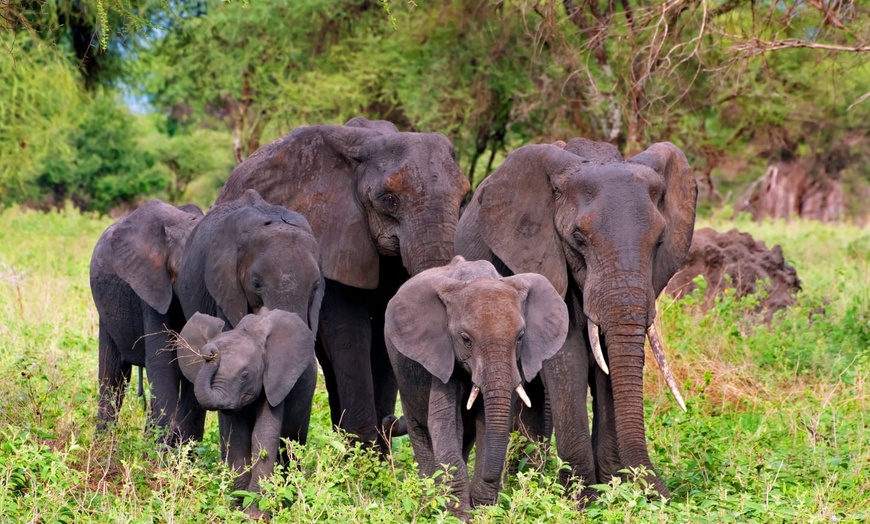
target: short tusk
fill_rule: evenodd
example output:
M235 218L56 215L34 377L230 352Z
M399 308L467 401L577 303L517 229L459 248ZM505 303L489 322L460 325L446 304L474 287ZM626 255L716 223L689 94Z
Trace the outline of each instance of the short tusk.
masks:
M532 407L531 402L527 394L521 384L514 388L520 398L527 407L530 408Z
M597 325L590 320L587 319L588 333L594 357L597 363L604 373L609 375L609 369L604 359L599 338L599 329Z
M647 335L657 364L663 375L670 390L678 404L685 413L686 406L682 397L678 389L674 378L665 359L662 342L653 323L647 330Z
M467 402L466 409L469 410L471 409L481 389L476 385L474 385L471 391L469 398Z

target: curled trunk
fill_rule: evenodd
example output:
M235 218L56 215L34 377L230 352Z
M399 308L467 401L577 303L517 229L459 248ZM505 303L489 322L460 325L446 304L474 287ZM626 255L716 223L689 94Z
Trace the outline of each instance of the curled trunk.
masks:
M212 382L218 368L218 362L205 362L197 376L194 386L195 395L200 404L204 409L213 410L225 409L229 404L224 396L213 388Z

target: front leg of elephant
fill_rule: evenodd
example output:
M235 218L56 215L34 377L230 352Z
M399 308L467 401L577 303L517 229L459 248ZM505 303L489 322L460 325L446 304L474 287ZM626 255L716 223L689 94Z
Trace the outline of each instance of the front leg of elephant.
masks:
M375 409L371 354L372 340L372 331L366 292L327 279L326 290L321 308L317 347L317 356L324 370L333 424L353 435L361 442L368 443L377 441L379 423Z
M446 468L451 477L449 485L458 502L449 504L449 510L461 518L466 517L471 507L471 500L466 462L463 458L463 431L460 394L460 386L452 380L446 385L433 376L428 409L428 425L432 446L432 454L437 469Z
M159 438L159 442L172 446L176 445L182 440L191 436L182 434L180 424L187 414L180 410L180 386L182 379L181 371L176 361L176 353L168 350L171 344L168 332L170 321L166 315L161 315L146 305L143 305L145 312L144 325L145 367L152 391L150 423L165 432ZM194 402L198 409L199 404Z
M544 363L541 372L550 402L553 426L556 439L556 445L560 458L572 466L569 471L560 471L560 481L566 486L572 477L576 477L584 486L579 496L579 501L582 506L597 497L597 492L589 486L597 483L594 454L589 429L589 421L587 409L587 399L589 380L589 359L583 332L577 328L577 324L572 321L564 346L554 357Z

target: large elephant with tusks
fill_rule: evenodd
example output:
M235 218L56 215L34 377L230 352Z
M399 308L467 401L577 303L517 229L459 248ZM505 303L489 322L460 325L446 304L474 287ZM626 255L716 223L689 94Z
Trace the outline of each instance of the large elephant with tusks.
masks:
M647 337L675 397L683 404L667 366L655 328L656 298L682 264L692 240L697 192L695 179L683 153L671 143L658 143L627 160L610 144L574 138L563 149L555 145L527 145L516 150L478 188L457 229L456 252L470 260L489 260L505 275L528 272L543 274L566 300L569 313L569 331L564 348L544 364L541 373L550 405L558 453L571 467L562 473L564 481L573 476L585 483L581 498L593 498L596 493L587 486L606 482L624 468L645 466L649 472L647 480L661 496L670 496L664 481L655 473L647 450L644 422L643 397L644 344ZM544 433L540 421L548 418L525 412L523 421L532 435ZM592 390L593 429L590 436L587 409L587 391Z

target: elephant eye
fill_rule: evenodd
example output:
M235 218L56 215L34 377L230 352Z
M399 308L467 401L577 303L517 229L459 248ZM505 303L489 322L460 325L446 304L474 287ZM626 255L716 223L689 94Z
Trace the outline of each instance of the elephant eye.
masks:
M586 247L587 243L587 242L584 236L579 230L575 230L572 235L578 247L582 248Z
M524 330L519 333L519 334L516 341L517 345L521 344L524 336Z
M471 347L471 339L468 334L464 332L460 332L459 334L463 342L467 347Z
M384 193L380 198L380 200L385 207L392 210L396 209L398 206L398 200L396 196L391 193Z
M241 377L240 377L243 382L247 382L249 378L249 375L248 371L244 371L241 375Z

